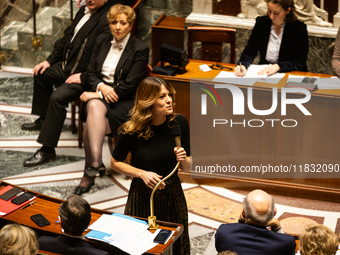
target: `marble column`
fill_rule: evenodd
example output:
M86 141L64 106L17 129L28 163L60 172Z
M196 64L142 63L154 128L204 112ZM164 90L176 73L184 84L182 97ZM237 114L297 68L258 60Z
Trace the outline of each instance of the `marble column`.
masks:
M333 17L333 23L335 28L338 28L340 25L340 0L338 0L338 11Z
M213 0L193 0L192 7L192 12L196 13L211 14L212 14L213 4Z

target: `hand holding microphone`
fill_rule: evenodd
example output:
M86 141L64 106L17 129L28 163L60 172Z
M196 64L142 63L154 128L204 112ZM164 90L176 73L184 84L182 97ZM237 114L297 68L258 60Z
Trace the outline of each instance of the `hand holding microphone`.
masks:
M185 152L184 148L180 147L181 148L176 147L174 148L174 152L176 155L176 160L182 162L180 161L186 160L187 156L186 155L186 150Z
M178 161L182 161L186 159L186 151L181 146L181 130L179 125L174 125L173 128L173 134L175 138L176 147L174 148L174 152L176 155L176 160Z
M187 157L187 154L184 148L182 147L181 146L181 129L179 125L174 125L173 128L173 134L175 138L176 147L174 148L174 152L176 156L176 160L181 163L181 170L186 172L190 170L190 158Z
M178 161L182 161L186 159L186 153L184 149L184 148L181 147L181 130L179 125L174 125L173 128L173 134L175 138L176 147L174 148L174 152L176 155L176 160Z

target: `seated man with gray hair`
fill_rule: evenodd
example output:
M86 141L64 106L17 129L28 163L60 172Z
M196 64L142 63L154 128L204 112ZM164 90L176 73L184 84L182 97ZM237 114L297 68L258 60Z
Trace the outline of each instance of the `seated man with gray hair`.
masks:
M99 250L91 246L88 242L84 240L83 233L87 228L91 221L91 208L87 201L81 197L77 195L71 195L60 205L59 209L60 221L63 234L57 237L43 236L38 239L39 245L39 249L50 252L66 255L82 254L83 255L109 255L108 252Z
M276 212L274 200L269 194L261 190L254 190L247 195L243 201L243 209L240 218L239 223L223 224L217 229L215 236L215 245L217 252L225 251L227 250L235 252L239 255L244 255L255 254L259 255L263 254L274 255L295 255L295 246L296 246L294 237L277 232L280 228L279 224L272 223ZM266 229L270 225L273 231Z

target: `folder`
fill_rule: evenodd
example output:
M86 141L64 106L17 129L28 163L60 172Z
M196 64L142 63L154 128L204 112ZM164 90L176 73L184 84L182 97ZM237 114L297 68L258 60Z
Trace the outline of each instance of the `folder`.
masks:
M31 199L19 205L16 205L10 201L22 193L19 193L18 195L7 201L0 199L0 217L3 216L4 216L11 212L16 210L21 207L29 203L37 197L35 196ZM1 195L9 190L13 188L13 186L9 185L6 186L6 187L0 190L0 195Z

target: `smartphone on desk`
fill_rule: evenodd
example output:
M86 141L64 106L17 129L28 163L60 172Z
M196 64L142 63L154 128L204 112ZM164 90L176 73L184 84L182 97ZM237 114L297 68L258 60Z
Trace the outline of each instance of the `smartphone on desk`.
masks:
M36 195L30 192L24 192L24 193L15 198L11 200L11 202L17 205L19 205L29 200L35 196Z
M6 201L10 200L12 198L22 192L23 192L23 190L19 188L15 187L12 188L1 195L0 194L0 198Z
M39 227L43 227L44 226L50 225L50 222L41 214L38 214L30 216L31 220L35 222Z
M172 232L173 231L169 230L162 229L157 235L154 239L153 242L155 243L164 244L169 237L172 233Z

